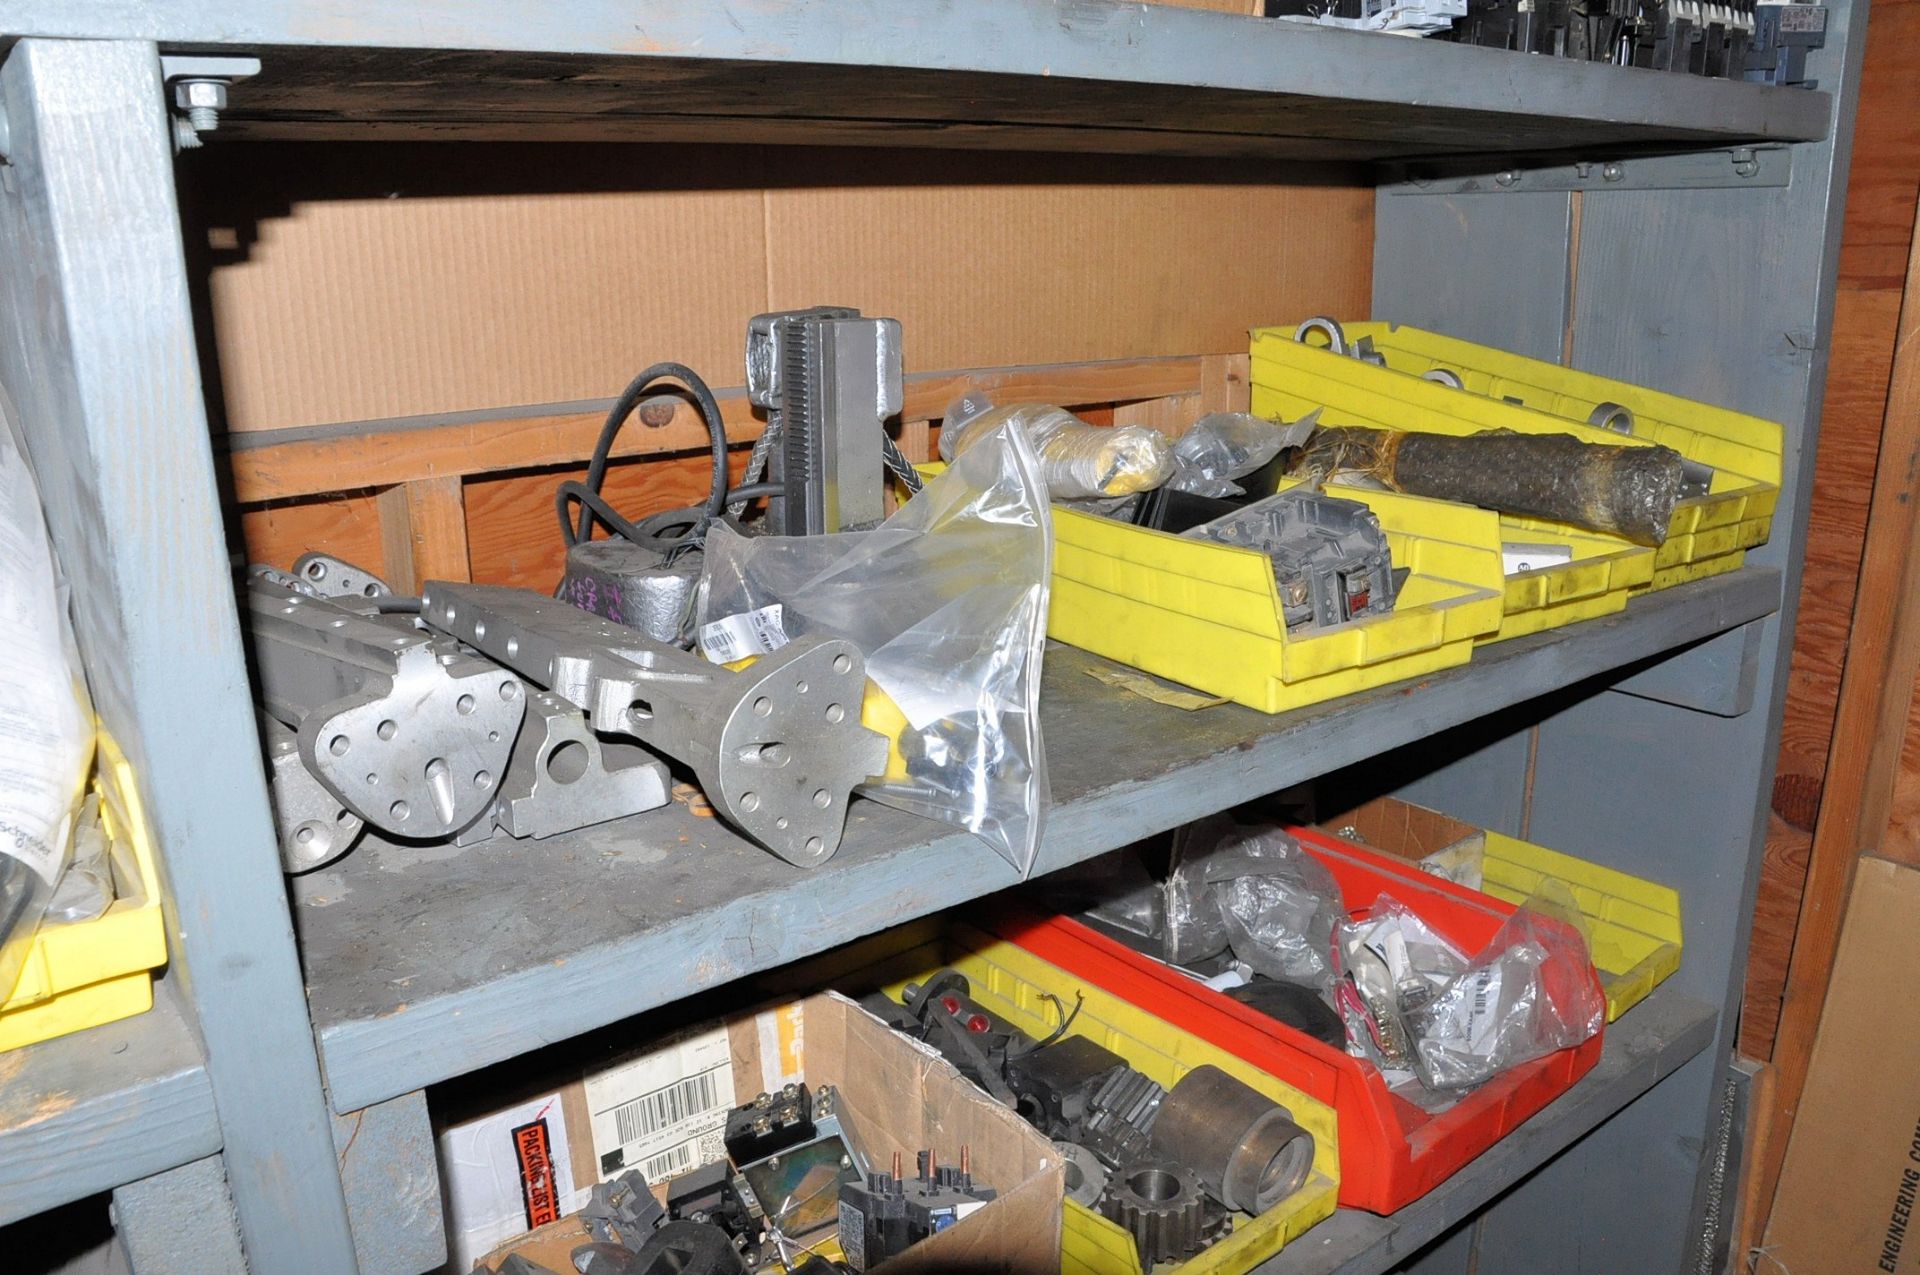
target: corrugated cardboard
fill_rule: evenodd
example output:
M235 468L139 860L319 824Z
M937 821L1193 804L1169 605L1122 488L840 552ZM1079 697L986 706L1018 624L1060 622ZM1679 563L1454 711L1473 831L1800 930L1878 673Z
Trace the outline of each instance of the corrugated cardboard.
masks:
M1364 313L1370 294L1372 190L1298 168L1128 157L798 148L234 143L187 162L184 210L195 259L203 265L218 363L209 379L229 429L256 430L612 397L638 368L661 358L687 362L717 386L739 385L746 319L759 311L832 302L902 318L909 371L1244 351L1247 327L1317 313Z
M1380 797L1342 813L1320 818L1320 825L1336 835L1351 835L1369 847L1410 862L1417 862L1464 839L1475 835L1481 830L1444 814L1392 797Z
M1868 856L1859 863L1810 1064L1764 1242L1755 1268L1758 1275L1903 1275L1920 1270L1920 1054L1920 1016L1913 1013L1911 991L1915 922L1920 916L1920 871Z
M790 1078L836 1086L845 1118L868 1152L883 1163L898 1149L909 1166L915 1149L932 1148L943 1162L955 1162L963 1145L970 1152L976 1180L999 1190L999 1199L958 1225L927 1240L885 1266L890 1271L989 1270L1036 1274L1059 1271L1062 1171L1049 1143L1024 1121L961 1078L948 1062L891 1030L844 997L829 993L734 1017L727 1024L736 1103ZM482 1260L488 1270L516 1251L555 1270L571 1269L567 1257L581 1238L578 1224L569 1217L501 1245ZM563 1103L577 1182L598 1181L597 1167L580 1164L580 1147L592 1145L581 1085L566 1090L577 1100Z

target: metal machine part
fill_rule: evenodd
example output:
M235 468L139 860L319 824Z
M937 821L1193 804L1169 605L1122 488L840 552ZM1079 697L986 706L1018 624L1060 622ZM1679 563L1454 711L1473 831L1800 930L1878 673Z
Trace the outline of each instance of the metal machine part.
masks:
M587 712L597 732L627 736L692 767L714 809L751 839L788 861L807 868L823 862L838 848L852 787L885 769L887 740L860 724L865 682L863 657L851 643L835 639L799 639L738 671L730 670L554 599L515 589L434 581L421 599L424 622L471 645Z
M1069 1137L1087 1116L1093 1095L1115 1071L1128 1068L1124 1059L1085 1036L1067 1036L1058 1041L1017 1055L1010 1053L1005 1066L1006 1081L1017 1097L1017 1112L1051 1138Z
M299 593L256 576L247 581L249 624L264 711L296 731L301 762L348 809L383 831L408 838L437 838L459 833L491 808L525 712L524 685L511 672L448 639L417 628L408 617L370 615Z
M1128 1069L1111 1074L1090 1099L1079 1141L1109 1166L1119 1166L1144 1157L1150 1153L1151 1135L1167 1091L1138 1070Z
M747 386L750 402L769 411L771 480L785 484L784 492L768 501L768 525L775 534L819 534L873 525L883 519L885 420L901 410L903 399L901 328L898 319L866 318L853 308L824 306L755 316L749 324L746 348Z
M1199 1181L1190 1171L1164 1160L1145 1160L1124 1166L1110 1180L1099 1210L1133 1236L1143 1269L1151 1269L1156 1263L1186 1258L1204 1246L1208 1237L1207 1209Z
M1300 488L1268 497L1185 532L1187 536L1258 549L1274 561L1284 620L1288 628L1331 626L1367 616L1391 612L1398 590L1390 549L1376 515L1362 503Z
M294 561L290 574L304 582L320 595L326 597L348 597L374 599L391 596L394 592L384 580L336 556L309 550Z
M620 740L602 740L590 727L582 711L547 691L529 695L526 718L500 786L493 817L500 828L515 838L542 838L664 806L671 798L668 767L640 746Z
M1055 1142L1055 1150L1062 1156L1066 1196L1088 1208L1094 1208L1106 1190L1109 1179L1106 1167L1084 1146L1068 1142Z
M666 545L659 548L618 537L583 541L568 547L564 578L558 596L582 610L642 631L657 641L679 646L691 618L693 593L702 573L703 555L696 551L682 552L670 561Z
M284 870L293 875L322 867L347 853L364 829L365 821L346 806L309 771L300 756L297 735L281 722L263 713L259 715L260 729L267 753L269 787Z
M642 1245L626 1268L625 1275L745 1275L750 1266L737 1247L734 1238L718 1225L702 1222L674 1220L663 1223Z
M1231 1210L1258 1215L1301 1188L1312 1168L1315 1145L1312 1135L1295 1123L1285 1108L1214 1066L1202 1064L1177 1081L1162 1102L1151 1133L1154 1152L1191 1169L1209 1195Z

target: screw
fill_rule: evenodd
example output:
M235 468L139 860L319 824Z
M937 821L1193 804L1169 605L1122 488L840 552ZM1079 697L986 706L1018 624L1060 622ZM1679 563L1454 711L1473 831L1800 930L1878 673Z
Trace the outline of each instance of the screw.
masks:
M1624 168L1618 163L1607 163L1602 169L1602 178L1608 182L1618 182L1624 178Z
M174 82L174 98L176 107L185 113L188 123L196 133L212 132L218 129L219 113L228 105L228 85L226 81L214 79L183 79Z
M1592 166L1591 162L1582 161L1574 163L1573 168L1577 178L1581 180L1587 180L1591 177Z
M1736 175L1742 178L1750 178L1758 172L1759 164L1754 151L1749 148L1736 148L1730 152L1730 159Z
M1518 171L1509 169L1497 173L1494 178L1496 184L1504 188L1510 188L1518 184L1520 177Z

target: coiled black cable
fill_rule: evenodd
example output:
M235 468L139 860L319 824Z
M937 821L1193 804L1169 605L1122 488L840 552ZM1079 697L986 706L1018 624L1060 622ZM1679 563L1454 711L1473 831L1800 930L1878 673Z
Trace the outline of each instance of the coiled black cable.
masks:
M712 472L709 494L702 509L704 523L722 515L727 503L727 443L724 424L716 399L702 378L685 365L668 361L654 364L636 375L612 406L599 434L584 483L572 481L561 485L556 502L564 542L569 546L590 538L596 520L617 534L629 535L633 525L612 511L601 495L611 451L621 429L655 383L669 378L681 382L706 424L711 448ZM581 506L577 523L573 520L571 505L576 502Z

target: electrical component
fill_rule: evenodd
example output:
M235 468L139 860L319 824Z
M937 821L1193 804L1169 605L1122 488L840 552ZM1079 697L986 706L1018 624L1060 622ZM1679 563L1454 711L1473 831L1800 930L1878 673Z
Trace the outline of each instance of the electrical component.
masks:
M1183 1075L1161 1103L1151 1132L1154 1152L1191 1169L1207 1193L1228 1209L1258 1215L1300 1189L1311 1170L1315 1146L1313 1136L1294 1122L1288 1110L1213 1065L1202 1065Z
M666 1190L666 1210L671 1220L713 1224L738 1239L757 1241L759 1232L749 1208L739 1191L726 1161L713 1161L669 1181Z
M1763 0L1753 7L1754 27L1752 41L1741 68L1742 78L1751 81L1813 89L1819 82L1805 78L1806 52L1824 47L1829 12L1824 5Z
M749 401L768 410L767 444L750 459L747 482L758 477L754 461L765 459L781 492L768 499L768 526L775 534L812 535L871 526L883 520L885 420L901 410L903 399L901 325L897 319L865 318L854 308L823 306L756 316L750 321L745 349Z
M1390 549L1377 516L1363 504L1301 487L1259 500L1187 531L1186 536L1257 549L1273 560L1284 621L1289 629L1308 626L1321 628L1392 611L1399 588Z
M902 1178L900 1153L894 1153L892 1173L869 1172L863 1181L843 1188L839 1204L839 1241L849 1266L856 1271L866 1271L958 1221L997 1197L996 1190L974 1183L968 1149L963 1146L959 1166L937 1166L930 1150L917 1152L917 1177Z
M804 1084L788 1084L778 1094L764 1093L728 1114L724 1132L725 1146L738 1176L737 1186L746 1204L765 1218L769 1229L787 1237L804 1236L834 1222L841 1190L862 1180L866 1172L864 1160L839 1117L837 1091L830 1085L812 1091Z
M666 1210L656 1199L646 1178L639 1170L630 1170L615 1178L592 1186L588 1202L579 1210L579 1217L593 1240L620 1245L629 1250L637 1250L667 1218Z

